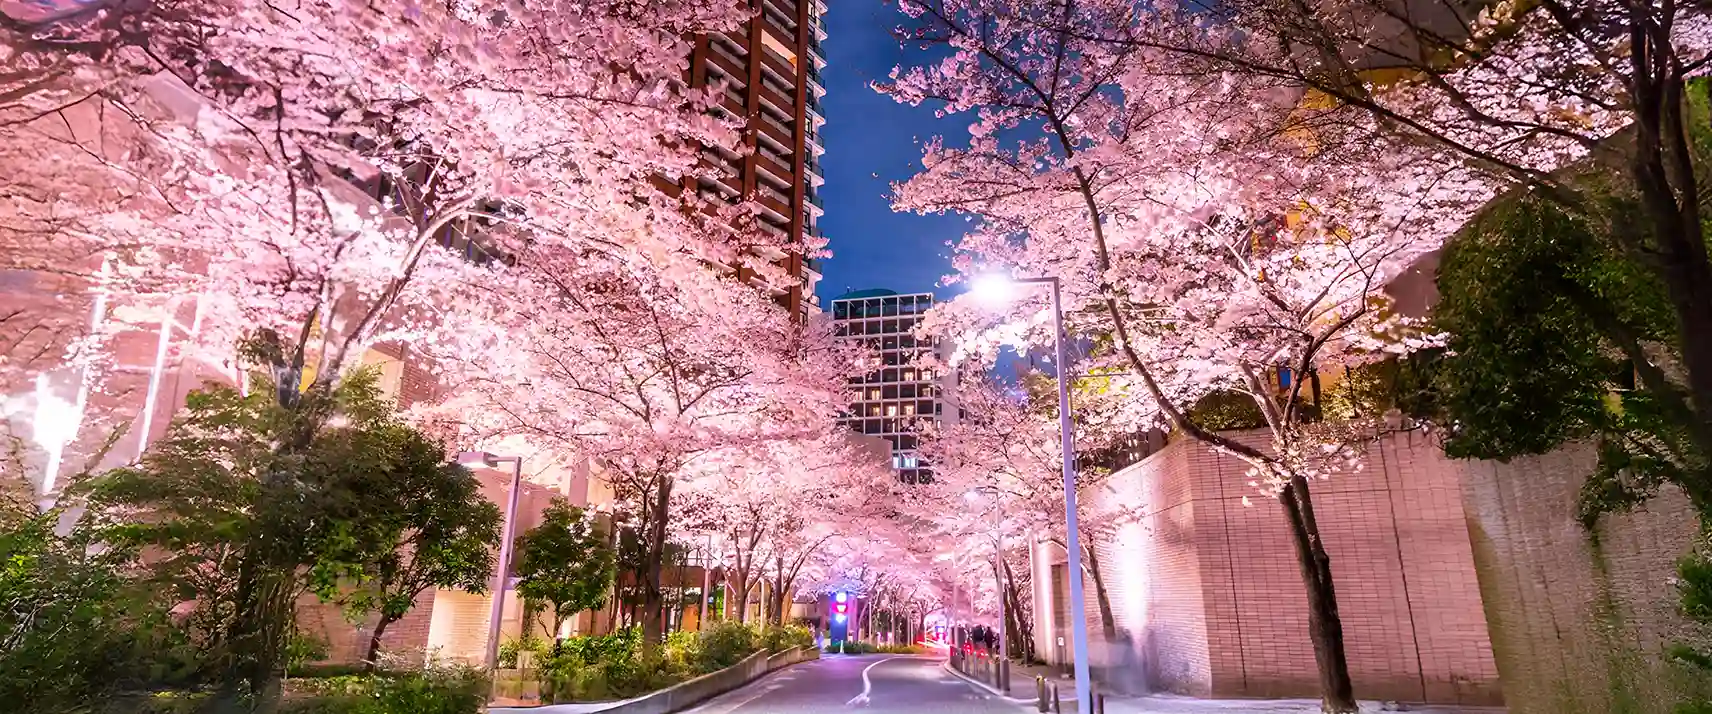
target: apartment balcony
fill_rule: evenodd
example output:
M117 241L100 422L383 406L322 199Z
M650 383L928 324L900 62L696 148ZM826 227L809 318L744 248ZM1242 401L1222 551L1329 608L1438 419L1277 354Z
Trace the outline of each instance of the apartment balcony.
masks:
M761 52L763 69L771 72L770 78L786 86L794 86L796 71L790 61L770 48L764 47Z
M782 45L786 47L794 47L797 39L794 22L787 23L776 19L771 14L763 13L759 21L763 29Z
M774 238L784 242L789 240L789 232L784 228L764 220L759 220L757 223L761 230Z
M811 57L817 67L823 67L827 64L821 46L819 38L812 34L809 37L808 49Z
M760 112L761 121L759 125L760 133L765 139L769 139L777 145L776 148L780 153L790 150L794 144L793 134L791 129L768 112L764 110Z
M727 199L741 194L741 180L738 176L727 173L719 173L716 178L717 188L722 198Z
M754 255L769 263L777 264L782 262L789 257L787 253L775 246L763 245L752 248L750 252Z
M799 6L794 0L764 0L764 4L766 8L783 17L789 18L793 18L797 17Z
M742 117L746 112L744 104L744 98L739 95L734 95L728 91L719 106L733 117Z
M781 92L764 82L759 93L763 101L771 105L779 115L789 117L795 114L795 104L792 97L788 94ZM786 136L790 136L788 129Z
M746 63L723 52L713 51L708 53L707 58L710 66L709 77L709 82L713 83L715 74L722 75L718 78L728 82L735 86L743 86L748 73Z
M816 96L824 96L827 92L820 72L811 62L807 67L806 73L809 86Z
M738 78L744 78L748 76L747 67L748 61L746 53L741 54L733 52L730 46L723 42L710 40L709 45L710 51L708 55L711 60L731 77Z
M756 162L758 167L772 176L778 181L787 185L792 184L793 174L790 157L776 155L769 150L762 148L756 152Z
M776 220L782 222L788 221L791 214L790 205L790 198L782 192L769 186L759 185L756 192L757 203L772 217Z

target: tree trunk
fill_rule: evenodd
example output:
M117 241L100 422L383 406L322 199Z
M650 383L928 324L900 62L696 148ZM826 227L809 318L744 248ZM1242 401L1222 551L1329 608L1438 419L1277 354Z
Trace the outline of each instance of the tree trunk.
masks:
M371 634L364 659L364 672L373 672L378 666L378 656L380 652L384 632L395 620L383 616L376 624Z
M661 586L665 545L667 541L667 518L672 485L672 479L661 475L655 490L645 550L645 581L642 588L642 655L645 662L657 661L663 640L663 620L665 603Z
M747 622L748 613L747 607L753 585L742 578L737 578L731 582L732 603L736 610L736 621L741 624Z
M1032 634L1032 623L1026 618L1021 606L1020 592L1014 577L1014 573L1007 560L1001 560L1004 570L1005 596L1009 604L1008 609L1007 635L1012 637L1011 654L1026 663L1035 661L1034 644Z
M1319 672L1323 701L1322 710L1328 714L1344 714L1357 712L1344 644L1344 635L1338 611L1329 557L1324 549L1315 518L1307 479L1299 475L1293 475L1279 496L1285 510L1308 598L1310 635Z
M1108 642L1115 640L1117 636L1116 627L1108 590L1105 585L1102 570L1096 549L1095 539L1089 538L1085 548L1087 561L1087 569L1093 581L1098 609L1101 621L1103 635Z

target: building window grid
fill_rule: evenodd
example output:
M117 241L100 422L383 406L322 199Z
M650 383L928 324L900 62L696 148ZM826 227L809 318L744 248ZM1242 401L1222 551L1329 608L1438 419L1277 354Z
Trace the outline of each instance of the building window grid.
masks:
M868 373L848 379L859 390L845 423L856 432L886 437L893 445L893 467L905 483L931 482L931 474L914 451L915 432L919 424L936 418L943 412L932 368L910 366L913 357L932 353L936 347L932 340L916 338L914 330L921 320L921 314L932 305L932 295L903 295L832 301L831 307L839 336L858 340L878 354L878 361Z

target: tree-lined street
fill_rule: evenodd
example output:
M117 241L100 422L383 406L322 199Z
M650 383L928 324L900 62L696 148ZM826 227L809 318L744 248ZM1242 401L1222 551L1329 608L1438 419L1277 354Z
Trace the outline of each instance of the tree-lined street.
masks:
M1517 714L1712 713L1712 142L1712 5L1662 0L1234 0L1206 5L1103 0L838 0L869 15L860 71L830 72L826 0L287 0L0 0L0 714L476 714L489 705L605 709L711 675L738 688L696 705L701 714L1016 710L941 669L938 646L1076 673L1068 706L1092 714L1094 694L1212 708L1245 699L1350 714L1386 703L1511 707ZM832 297L839 246L902 245L870 216L846 236L825 231L841 191L883 194L887 210L943 227ZM838 92L886 100L924 123L829 110ZM827 165L867 160L906 157L838 189ZM934 286L903 294L882 284L928 264Z
M869 655L865 656L831 656L778 673L689 710L694 714L806 714L851 708L882 714L931 711L949 714L997 714L1018 712L1016 705L997 698L944 671L941 657Z

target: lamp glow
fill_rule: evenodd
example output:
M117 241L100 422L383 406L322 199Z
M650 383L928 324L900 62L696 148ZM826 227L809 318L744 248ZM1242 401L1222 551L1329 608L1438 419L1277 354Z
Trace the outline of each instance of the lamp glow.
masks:
M1008 305L1015 297L1015 283L1008 275L1001 273L986 273L973 278L971 292L978 301L986 305L997 306Z

